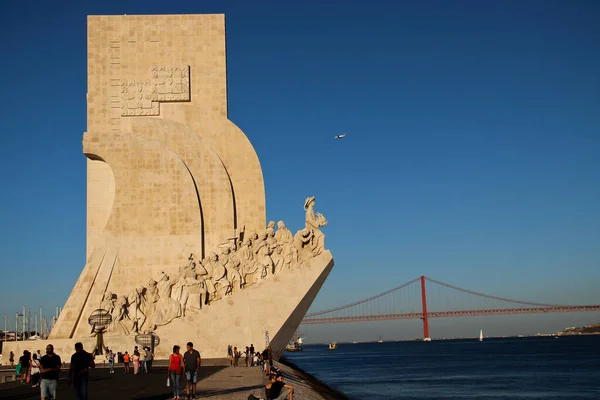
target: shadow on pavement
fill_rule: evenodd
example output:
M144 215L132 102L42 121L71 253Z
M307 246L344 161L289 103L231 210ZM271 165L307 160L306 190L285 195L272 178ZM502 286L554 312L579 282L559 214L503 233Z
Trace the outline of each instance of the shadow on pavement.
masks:
M116 368L114 374L109 374L108 368L97 368L90 371L89 379L88 400L94 400L106 399L113 400L159 400L172 398L172 389L166 386L167 372L167 367L155 367L150 375L125 375L122 368ZM0 385L0 399L31 400L40 400L40 389L18 383L13 382ZM61 400L68 400L75 399L73 388L67 386L67 371L62 370L57 396ZM198 384L197 396L205 397L205 392L202 391L202 380L225 368L224 366L202 366L200 370L200 380ZM226 393L249 388L237 388L222 392ZM182 381L182 389L185 389L185 383Z
M216 390L211 390L205 391L198 389L196 396L198 398L207 398L212 396L228 394L238 392L242 392L250 390L255 390L259 393L259 397L264 395L264 384L259 384L261 385L248 386L236 388L220 390L214 391ZM260 394L259 392L260 389Z

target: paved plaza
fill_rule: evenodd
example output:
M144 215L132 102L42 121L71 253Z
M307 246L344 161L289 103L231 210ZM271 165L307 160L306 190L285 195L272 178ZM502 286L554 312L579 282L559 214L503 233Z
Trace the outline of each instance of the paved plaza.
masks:
M89 386L89 400L107 399L114 400L154 400L169 399L173 398L171 388L166 387L167 370L165 366L155 367L153 373L149 375L124 375L122 368L117 368L114 374L109 374L108 369L101 366L90 371ZM236 368L218 365L202 366L200 372L201 379L198 385L196 397L223 400L246 399L251 394L255 394L258 398L264 396L264 386L267 381L265 376L260 367L240 367ZM303 374L289 367L277 363L278 368L283 371L286 382L292 384L295 389L295 398L306 400L333 399L339 399L344 398L339 394L334 392ZM0 385L0 399L14 399L31 400L40 398L39 388L33 388L29 385L24 385L19 382L11 382ZM57 400L68 400L75 399L73 388L67 386L67 367L62 370L59 386Z

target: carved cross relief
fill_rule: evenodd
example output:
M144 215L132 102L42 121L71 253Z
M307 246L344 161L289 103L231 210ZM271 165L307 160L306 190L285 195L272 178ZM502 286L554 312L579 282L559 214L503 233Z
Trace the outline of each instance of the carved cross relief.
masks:
M189 65L173 66L161 66L153 65L151 71L151 78L143 80L123 80L121 84L121 116L158 116L160 113L159 102L173 102L190 101L190 81L189 77L190 69Z

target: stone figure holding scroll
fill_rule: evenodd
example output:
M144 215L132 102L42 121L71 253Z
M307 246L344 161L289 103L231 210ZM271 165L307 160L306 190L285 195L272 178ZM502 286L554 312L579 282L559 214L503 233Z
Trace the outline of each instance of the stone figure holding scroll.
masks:
M306 214L306 224L305 228L311 231L313 237L311 242L314 256L321 254L325 248L324 242L325 240L325 235L321 232L320 228L327 225L327 221L323 215L314 211L315 197L311 196L305 200L304 207Z

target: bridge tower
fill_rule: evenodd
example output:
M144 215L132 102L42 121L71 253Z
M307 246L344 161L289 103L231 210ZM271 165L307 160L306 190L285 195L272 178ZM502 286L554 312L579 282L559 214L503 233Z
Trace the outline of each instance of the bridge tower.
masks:
M422 305L422 309L423 319L422 317L423 325L423 341L431 341L429 334L428 320L427 305L426 291L425 280L425 276L421 276L420 279L421 283Z

